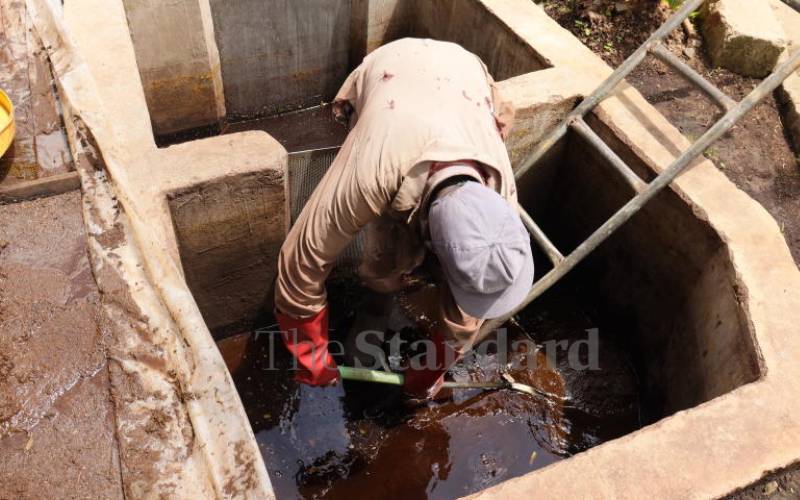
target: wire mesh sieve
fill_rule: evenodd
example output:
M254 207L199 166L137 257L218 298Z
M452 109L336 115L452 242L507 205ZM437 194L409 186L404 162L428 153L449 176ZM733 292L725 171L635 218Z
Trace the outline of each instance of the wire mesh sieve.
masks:
M340 148L334 147L328 148L289 153L289 194L291 223L293 224L299 216L305 204L333 162ZM334 277L351 277L356 275L362 252L362 236L360 232L353 241L340 256L331 274Z

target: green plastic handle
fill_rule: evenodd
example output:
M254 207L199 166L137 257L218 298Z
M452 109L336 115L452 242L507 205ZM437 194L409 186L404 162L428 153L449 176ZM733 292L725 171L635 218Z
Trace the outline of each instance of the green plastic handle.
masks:
M401 374L383 371L373 370L362 368L339 366L338 370L341 378L347 380L353 380L378 383L394 385L403 385L405 377Z

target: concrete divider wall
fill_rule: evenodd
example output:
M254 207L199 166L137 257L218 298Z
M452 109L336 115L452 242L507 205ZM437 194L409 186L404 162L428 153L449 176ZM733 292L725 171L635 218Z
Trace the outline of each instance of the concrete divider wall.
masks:
M350 13L350 0L246 0L211 0L211 11L220 55L228 119L236 119L275 114L305 107L317 105L333 96L348 72Z
M355 67L365 55L389 41L407 36L417 15L414 11L414 0L351 0L351 14L350 67Z
M248 132L194 142L187 148L156 149L122 1L72 0L64 6L49 0L27 0L59 83L72 153L81 174L88 237L94 273L102 294L104 312L116 333L112 347L112 392L117 403L116 422L124 488L130 498L274 498L266 470L238 394L184 279L167 198L168 194L228 177L237 178L255 172L269 172L277 185L283 186L287 151L265 133ZM286 232L286 207L277 200L269 207L281 214L276 231ZM146 426L155 411L164 424L159 433L147 433Z
M272 287L271 278L276 274L277 256L285 235L284 213L275 209L286 205L283 177L277 172L268 170L223 179L217 182L191 186L169 194L168 199L187 282L210 330L216 334L229 330L241 331L250 326L258 315L272 309Z
M496 80L502 80L549 67L525 41L515 35L500 18L491 15L483 3L477 0L355 0L353 4L351 31L351 66L355 66L364 55L386 43L406 36L423 37L454 42L477 54L486 64Z
M166 2L159 0L124 0L126 14L154 133L159 136L187 129L218 124L225 115L225 107L218 55L208 12L208 0L182 0Z

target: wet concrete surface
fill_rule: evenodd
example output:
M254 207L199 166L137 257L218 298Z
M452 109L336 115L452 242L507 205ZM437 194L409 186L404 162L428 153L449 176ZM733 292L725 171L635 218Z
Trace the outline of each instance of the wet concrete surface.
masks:
M34 33L32 20L27 11L26 1L0 2L0 86L9 96L15 108L16 132L15 139L8 151L0 159L0 192L7 186L66 172L73 169L60 110L60 105L46 51Z
M251 130L262 130L268 133L285 147L288 152L294 152L340 146L346 137L347 133L346 127L333 120L329 104L300 110L294 112L260 119L243 121L227 124L221 132L225 134Z
M614 340L624 332L602 330L596 357L589 353L587 338L598 323L592 312L563 289L535 303L519 317L517 323L507 325L505 340L495 336L483 341L509 347L509 357L503 359L494 346L467 357L451 370L449 377L456 381L496 381L505 370L521 382L568 399L544 399L505 390L452 389L444 392L433 402L409 405L397 387L348 381L331 388L316 388L295 384L290 368L292 360L283 347L272 322L264 321L264 328L230 337L217 343L231 371L254 430L278 498L456 498L548 465L641 427L637 380L623 343ZM359 309L359 296L367 292L328 285L332 339L337 339L352 326ZM406 329L387 332L417 339L420 333ZM561 348L552 347L555 341L566 341Z
M49 198L0 206L0 458L0 498L18 499L51 498L122 498L122 493L113 412L110 402L105 330L100 309L100 296L89 266L79 191Z

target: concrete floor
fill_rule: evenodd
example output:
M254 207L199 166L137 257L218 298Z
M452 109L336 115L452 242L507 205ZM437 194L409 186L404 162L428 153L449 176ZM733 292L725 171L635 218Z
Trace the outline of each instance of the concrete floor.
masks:
M100 295L89 266L79 190L62 195L0 207L0 291L0 457L0 498L17 499L60 498L123 498L106 354L108 331L103 322L100 306Z

